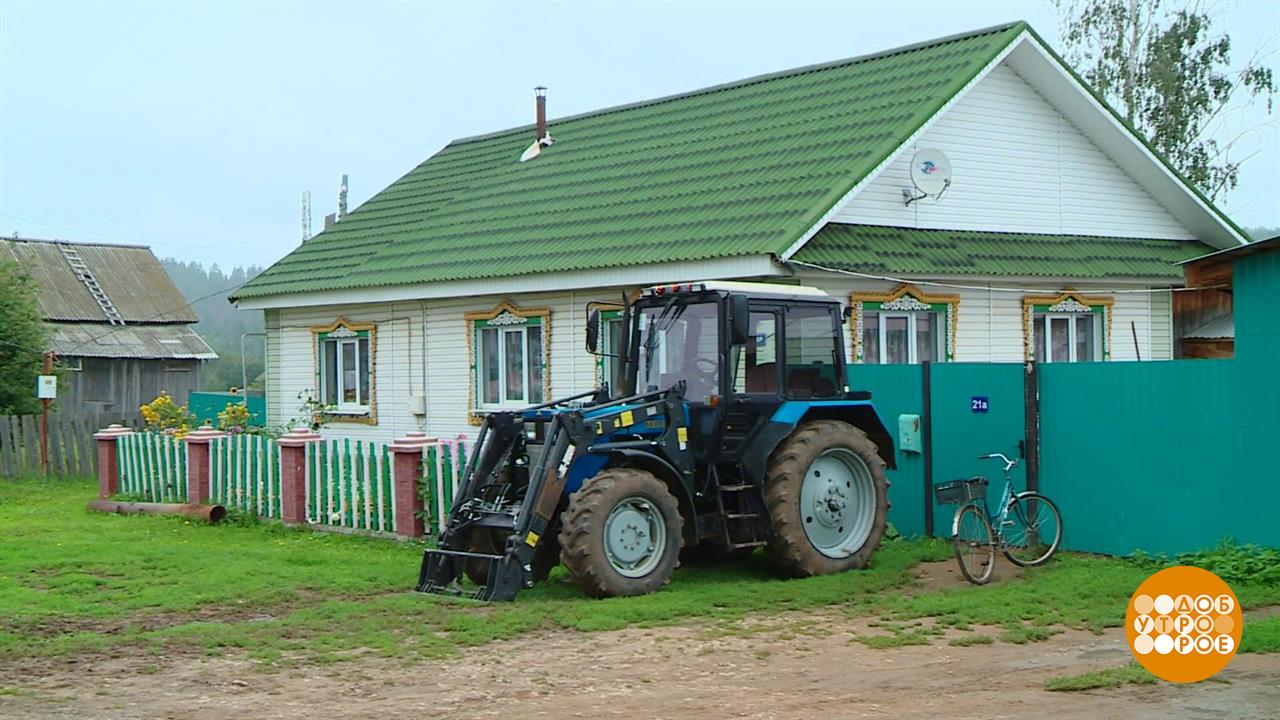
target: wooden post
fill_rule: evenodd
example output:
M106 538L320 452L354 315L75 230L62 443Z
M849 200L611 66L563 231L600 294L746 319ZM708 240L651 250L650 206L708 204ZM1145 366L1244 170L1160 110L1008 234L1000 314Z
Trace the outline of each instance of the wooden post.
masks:
M48 412L52 400L42 397L41 430L40 436L41 444L41 466L45 476L49 475L48 430ZM43 354L43 374L48 375L52 373L52 366L54 354L51 350Z
M192 504L202 504L209 501L211 493L210 472L210 445L215 438L222 437L225 433L216 429L207 424L189 433L185 438L187 453L186 479L187 485L187 503Z
M281 518L285 525L298 525L307 523L306 510L306 447L322 439L320 435L308 429L298 429L290 432L276 441L281 449L279 470L280 474Z
M1025 461L1027 491L1039 491L1040 451L1039 429L1040 419L1038 377L1038 365L1033 361L1026 363L1024 378L1024 430L1025 444L1023 450Z
M411 432L396 440L389 448L393 457L393 490L395 505L395 532L402 537L417 538L424 534L424 524L421 512L424 506L418 488L423 472L423 459L424 449L429 445L437 443L437 439L420 432Z
M95 433L93 437L97 445L99 492L100 498L106 499L118 493L119 485L118 451L117 438L134 433L131 429L125 428L116 423Z

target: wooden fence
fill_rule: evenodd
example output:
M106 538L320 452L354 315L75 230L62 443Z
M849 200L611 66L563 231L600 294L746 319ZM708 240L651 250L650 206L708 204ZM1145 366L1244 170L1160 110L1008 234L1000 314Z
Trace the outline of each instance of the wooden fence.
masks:
M311 444L307 449L308 478L307 483L307 519L309 523L351 529L384 532L395 532L395 508L392 481L392 462L388 446L380 443L347 439L330 439Z
M143 432L117 437L117 452L121 494L153 502L187 502L187 444L173 435L150 432Z
M424 520L427 536L433 536L439 533L452 507L454 498L465 471L468 450L466 441L464 437L455 440L442 440L438 443L424 448L423 475L420 490L425 515Z
M210 501L262 517L277 518L281 517L280 452L278 445L269 438L257 435L235 434L213 439L210 445Z
M69 415L54 413L49 415L48 434L48 468L43 466L41 460L40 415L0 416L0 478L12 478L35 475L74 477L94 477L97 472L97 451L91 435L112 423L138 428L143 424L139 413L109 413Z
M285 481L305 495L305 513L295 521L315 526L380 534L414 535L420 530L408 524L414 513L397 518L399 502L415 505L427 535L437 535L447 517L466 468L468 447L464 437L421 445L422 473L412 468L399 490L405 494L397 499L395 453L418 453L416 446L394 452L388 444L348 439L311 440L303 447L291 446L302 454L287 480L280 443L261 435L237 434L201 438L207 443L207 462L203 445L161 433L139 432L116 437L118 484L115 492L150 502L187 502L207 478L207 500L263 518L285 518Z

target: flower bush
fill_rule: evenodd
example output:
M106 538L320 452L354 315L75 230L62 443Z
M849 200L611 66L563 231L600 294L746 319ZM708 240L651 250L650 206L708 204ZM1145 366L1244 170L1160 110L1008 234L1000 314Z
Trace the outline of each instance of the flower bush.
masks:
M245 403L228 403L223 411L217 412L218 429L224 431L232 433L242 433L248 431L251 416Z
M140 406L140 410L147 429L183 437L189 433L195 420L194 415L188 411L186 406L177 404L167 392L163 391L151 402Z

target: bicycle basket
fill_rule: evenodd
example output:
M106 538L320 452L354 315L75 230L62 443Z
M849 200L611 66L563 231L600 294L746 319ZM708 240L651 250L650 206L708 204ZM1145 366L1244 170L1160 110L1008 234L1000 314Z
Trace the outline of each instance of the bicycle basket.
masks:
M959 504L985 497L988 483L987 479L983 477L972 477L974 478L956 480L934 485L935 497L937 504Z

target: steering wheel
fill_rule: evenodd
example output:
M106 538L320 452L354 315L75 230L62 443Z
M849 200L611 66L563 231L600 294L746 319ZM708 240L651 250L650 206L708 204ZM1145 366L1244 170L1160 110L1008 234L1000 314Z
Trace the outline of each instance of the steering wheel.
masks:
M718 369L718 365L716 361L710 358L700 356L693 359L693 364L695 370L701 374L706 382L714 387L714 382Z

